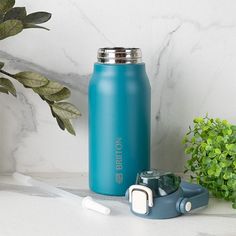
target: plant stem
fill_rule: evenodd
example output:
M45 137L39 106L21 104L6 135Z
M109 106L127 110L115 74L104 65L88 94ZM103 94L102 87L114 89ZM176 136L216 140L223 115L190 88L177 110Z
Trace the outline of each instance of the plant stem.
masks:
M15 79L15 78L14 74L11 74L1 69L0 68L0 73L4 74Z

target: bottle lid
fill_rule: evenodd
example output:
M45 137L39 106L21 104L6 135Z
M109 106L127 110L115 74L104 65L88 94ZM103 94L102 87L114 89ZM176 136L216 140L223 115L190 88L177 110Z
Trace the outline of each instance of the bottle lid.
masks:
M150 169L152 170L145 171L140 173L137 177L136 184L143 185L149 187L153 192L154 196L165 196L174 192L179 188L181 180L179 176L177 176L170 172L167 172L159 171L155 169Z
M115 47L111 48L100 48L98 51L97 58L99 63L110 64L134 64L141 63L142 61L142 57L141 50L138 48L130 48L118 47Z

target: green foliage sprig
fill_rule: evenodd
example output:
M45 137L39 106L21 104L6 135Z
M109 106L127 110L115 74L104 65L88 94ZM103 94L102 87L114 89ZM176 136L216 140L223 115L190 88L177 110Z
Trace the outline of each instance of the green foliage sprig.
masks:
M49 105L53 117L55 117L58 124L61 129L66 130L71 134L75 135L75 131L70 121L70 120L78 117L81 115L78 109L72 104L64 101L66 99L70 97L70 90L66 87L59 83L55 81L50 80L44 76L38 73L30 71L26 71L20 72L16 74L12 74L4 70L3 71L4 63L0 61L0 73L4 75L3 77L0 77L0 93L11 94L16 97L17 95L15 87L10 79L14 79L20 83L26 88L32 89L36 93ZM51 18L51 14L47 12L35 12L28 15L25 7L14 7L15 3L15 0L0 0L0 40L19 34L22 30L30 28L39 28L48 30L48 28L38 25L46 22Z
M199 117L194 119L194 126L189 128L189 132L184 136L183 142L186 146L185 153L191 155L190 159L187 161L186 172L190 171L192 174L190 178L205 187L209 189L214 196L227 200L232 201L233 208L236 208L236 127L225 120L208 118L208 116L204 117L205 118Z

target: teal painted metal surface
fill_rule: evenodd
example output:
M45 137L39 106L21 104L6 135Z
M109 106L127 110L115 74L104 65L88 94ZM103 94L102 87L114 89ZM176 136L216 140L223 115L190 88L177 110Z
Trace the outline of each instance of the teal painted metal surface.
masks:
M94 70L89 87L89 181L90 189L95 192L108 195L124 195L127 188L134 183L137 173L149 169L150 165L150 85L146 73L144 63L134 64L103 64L95 63Z

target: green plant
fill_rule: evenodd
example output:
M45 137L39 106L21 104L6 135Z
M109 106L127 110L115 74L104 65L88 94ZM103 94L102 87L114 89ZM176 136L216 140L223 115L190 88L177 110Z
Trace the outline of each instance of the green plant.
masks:
M52 114L56 119L59 126L62 130L66 130L71 134L75 135L75 131L69 119L77 118L80 114L79 110L72 104L63 100L70 98L70 90L66 87L59 83L48 79L44 76L36 72L29 71L25 71L14 74L12 74L3 69L4 63L0 61L0 73L4 75L4 77L0 77L0 93L11 94L16 97L17 96L15 87L10 79L14 79L20 83L26 88L32 89L35 93L39 95L49 106ZM18 34L25 29L32 28L39 28L49 30L45 27L38 25L45 22L47 22L51 18L51 14L47 12L36 12L29 14L27 14L25 7L14 7L15 3L15 0L0 0L0 40L3 40L7 38Z
M188 132L184 137L183 142L186 146L185 153L191 155L190 159L187 161L186 172L191 171L191 179L205 187L216 197L231 201L233 208L236 208L236 127L225 120L208 118L208 116L204 117L205 118L199 117L194 119L194 126L189 128Z

